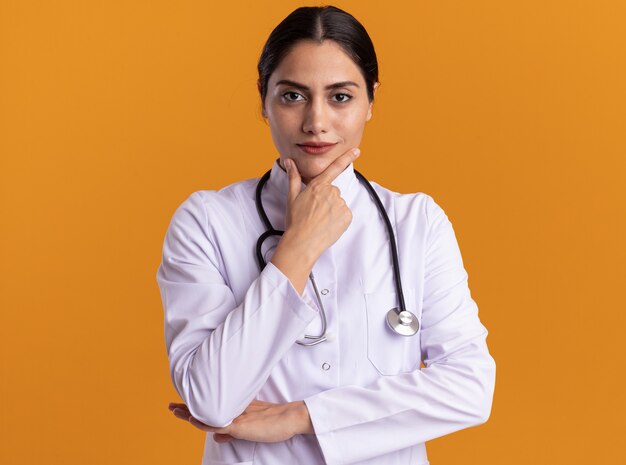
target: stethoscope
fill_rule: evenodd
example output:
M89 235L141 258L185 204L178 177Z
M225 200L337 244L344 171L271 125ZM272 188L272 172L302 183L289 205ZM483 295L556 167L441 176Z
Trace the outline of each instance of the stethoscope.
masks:
M395 284L399 302L399 308L393 308L386 313L386 321L390 329L401 336L413 336L419 331L419 323L417 317L406 308L401 282L395 236L390 220L380 199L372 186L362 174L354 170L355 175L367 189L385 223L389 236ZM257 184L255 200L258 213L267 230L257 239L256 250L257 261L261 271L266 267L266 262L262 253L262 246L266 239L273 236L282 236L284 231L274 229L264 209L261 196L263 188L270 176L272 170L268 170ZM321 313L321 334L315 336L307 335L303 337L308 341L296 341L299 345L312 346L328 340L327 331L327 321L324 307L312 271L308 277L312 284Z

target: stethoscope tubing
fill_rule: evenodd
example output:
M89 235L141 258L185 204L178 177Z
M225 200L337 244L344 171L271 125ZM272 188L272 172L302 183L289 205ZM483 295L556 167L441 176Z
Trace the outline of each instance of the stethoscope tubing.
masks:
M388 312L387 321L390 327L400 335L413 335L419 329L419 324L412 313L407 311L401 282L399 262L394 230L380 198L371 184L360 172L354 170L355 175L367 190L376 205L377 209L385 224L388 233L394 277L394 281L398 297L399 309L393 309ZM268 170L259 180L255 193L255 201L258 214L267 229L257 240L256 249L256 257L261 272L265 268L266 264L262 251L262 246L265 240L272 236L282 236L285 231L275 229L271 223L264 209L262 202L262 189L270 177L271 170ZM313 336L305 335L305 339L311 339L311 342L297 341L300 345L311 346L327 340L326 333L327 322L324 307L311 271L309 278L313 285L322 315L322 331L320 336ZM403 323L398 328L398 322L407 317L412 320L412 330L402 326L410 323Z
M406 311L406 307L404 297L400 274L399 262L394 231L387 213L380 199L370 182L359 172L355 168L354 172L357 177L362 183L368 191L376 204L380 215L385 223L388 232L392 262L394 273L394 280L399 301L400 311Z

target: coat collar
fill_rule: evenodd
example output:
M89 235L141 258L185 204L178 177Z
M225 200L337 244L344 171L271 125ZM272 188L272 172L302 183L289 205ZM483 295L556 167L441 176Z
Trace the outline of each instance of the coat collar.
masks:
M354 168L352 162L348 167L333 180L331 184L339 188L341 195L344 200L349 205L356 194L359 182L354 173ZM286 200L289 188L289 181L288 174L280 166L277 159L272 167L268 184L271 188L279 193ZM303 183L302 188L306 187Z

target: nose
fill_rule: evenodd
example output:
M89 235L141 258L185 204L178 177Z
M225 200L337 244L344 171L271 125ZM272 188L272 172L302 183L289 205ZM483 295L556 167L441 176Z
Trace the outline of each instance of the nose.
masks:
M303 120L302 128L303 132L311 134L319 134L328 132L329 128L329 120L330 116L325 102L318 100L311 100L309 104L306 107Z

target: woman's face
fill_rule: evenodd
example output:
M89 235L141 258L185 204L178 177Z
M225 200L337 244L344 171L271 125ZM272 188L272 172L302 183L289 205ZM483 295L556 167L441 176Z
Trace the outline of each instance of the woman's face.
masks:
M298 42L283 59L269 78L267 92L264 104L264 113L268 120L273 140L282 161L290 157L296 164L305 183L321 173L338 157L350 149L360 145L365 124L371 117L372 104L368 99L365 81L358 67L336 42L327 40L320 44L312 41ZM330 143L335 144L324 153L315 153L303 146L310 143Z

